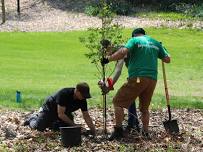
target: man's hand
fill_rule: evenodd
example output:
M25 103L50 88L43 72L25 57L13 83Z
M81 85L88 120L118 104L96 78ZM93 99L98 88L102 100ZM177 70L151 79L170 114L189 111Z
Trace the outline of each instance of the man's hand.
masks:
M105 85L104 84L101 88L102 92L102 95L104 95L108 93L109 91L108 87Z
M90 129L93 136L94 135L96 134L95 127L90 116L89 115L88 111L82 111L83 116L86 123Z
M170 58L171 57L167 56L161 60L166 63L170 63Z
M107 78L107 82L105 82L102 80L99 81L98 84L101 89L103 94L107 94L110 90L114 90L113 86L113 82L112 78Z
M104 80L100 80L98 83L99 86L102 91L102 94L106 94L110 91L109 90L106 84L104 84L106 83L102 81Z
M101 59L101 65L104 66L104 65L109 63L109 59L104 57Z

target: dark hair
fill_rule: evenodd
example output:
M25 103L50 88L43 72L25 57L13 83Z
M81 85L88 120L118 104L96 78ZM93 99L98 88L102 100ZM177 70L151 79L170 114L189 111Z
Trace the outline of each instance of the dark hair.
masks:
M132 37L133 37L137 34L141 34L145 35L145 30L142 28L138 28L134 29L132 33Z

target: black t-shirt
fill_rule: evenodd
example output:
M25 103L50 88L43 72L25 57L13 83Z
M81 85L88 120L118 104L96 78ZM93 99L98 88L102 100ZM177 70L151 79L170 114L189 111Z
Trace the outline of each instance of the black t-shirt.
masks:
M59 105L65 107L66 107L66 109L65 113L68 114L77 110L80 109L83 111L87 111L87 103L86 99L82 100L74 99L74 92L75 88L64 88L60 90L55 94L49 97L48 97L46 101L42 107L44 111L46 111L50 112L54 115L57 115L57 105Z

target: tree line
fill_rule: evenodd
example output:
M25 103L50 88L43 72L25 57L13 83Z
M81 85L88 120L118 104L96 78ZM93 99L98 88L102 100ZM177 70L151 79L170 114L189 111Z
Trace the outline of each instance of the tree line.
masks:
M177 5L181 6L179 8L183 6L183 7L186 5L179 5L180 4L185 4L194 5L198 6L199 5L203 6L202 0L106 0L106 3L110 5L112 9L113 10L119 14L124 15L128 15L129 13L130 8L136 6L145 6L149 5L153 7L160 7L158 8L164 11L174 11L174 7L178 6ZM4 23L6 21L6 17L5 0L1 0L2 19L2 23ZM20 16L20 0L16 0L17 2L17 12ZM103 0L95 0L94 3L97 4L101 2ZM199 9L203 10L201 8L197 8ZM89 2L93 2L92 0Z
M5 0L1 0L1 4L2 14L2 24L5 23L6 19L6 13L5 4ZM17 0L17 12L19 16L20 14L20 0Z

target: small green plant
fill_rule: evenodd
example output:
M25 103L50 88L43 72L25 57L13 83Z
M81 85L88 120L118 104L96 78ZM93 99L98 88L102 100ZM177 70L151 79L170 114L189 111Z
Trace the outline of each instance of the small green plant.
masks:
M87 6L85 9L85 14L87 14L89 16L97 16L99 13L99 7L96 5L89 5L91 6Z
M36 137L35 140L35 141L39 143L43 143L46 142L47 138L46 137L41 135L41 136Z
M123 144L121 144L118 148L117 150L120 152L125 152L127 150L125 145Z
M22 142L23 143L20 142L18 143L16 143L13 148L15 150L13 151L22 152L29 152L29 148L28 148L27 144Z
M3 152L8 152L9 150L7 145L0 142L0 151Z

